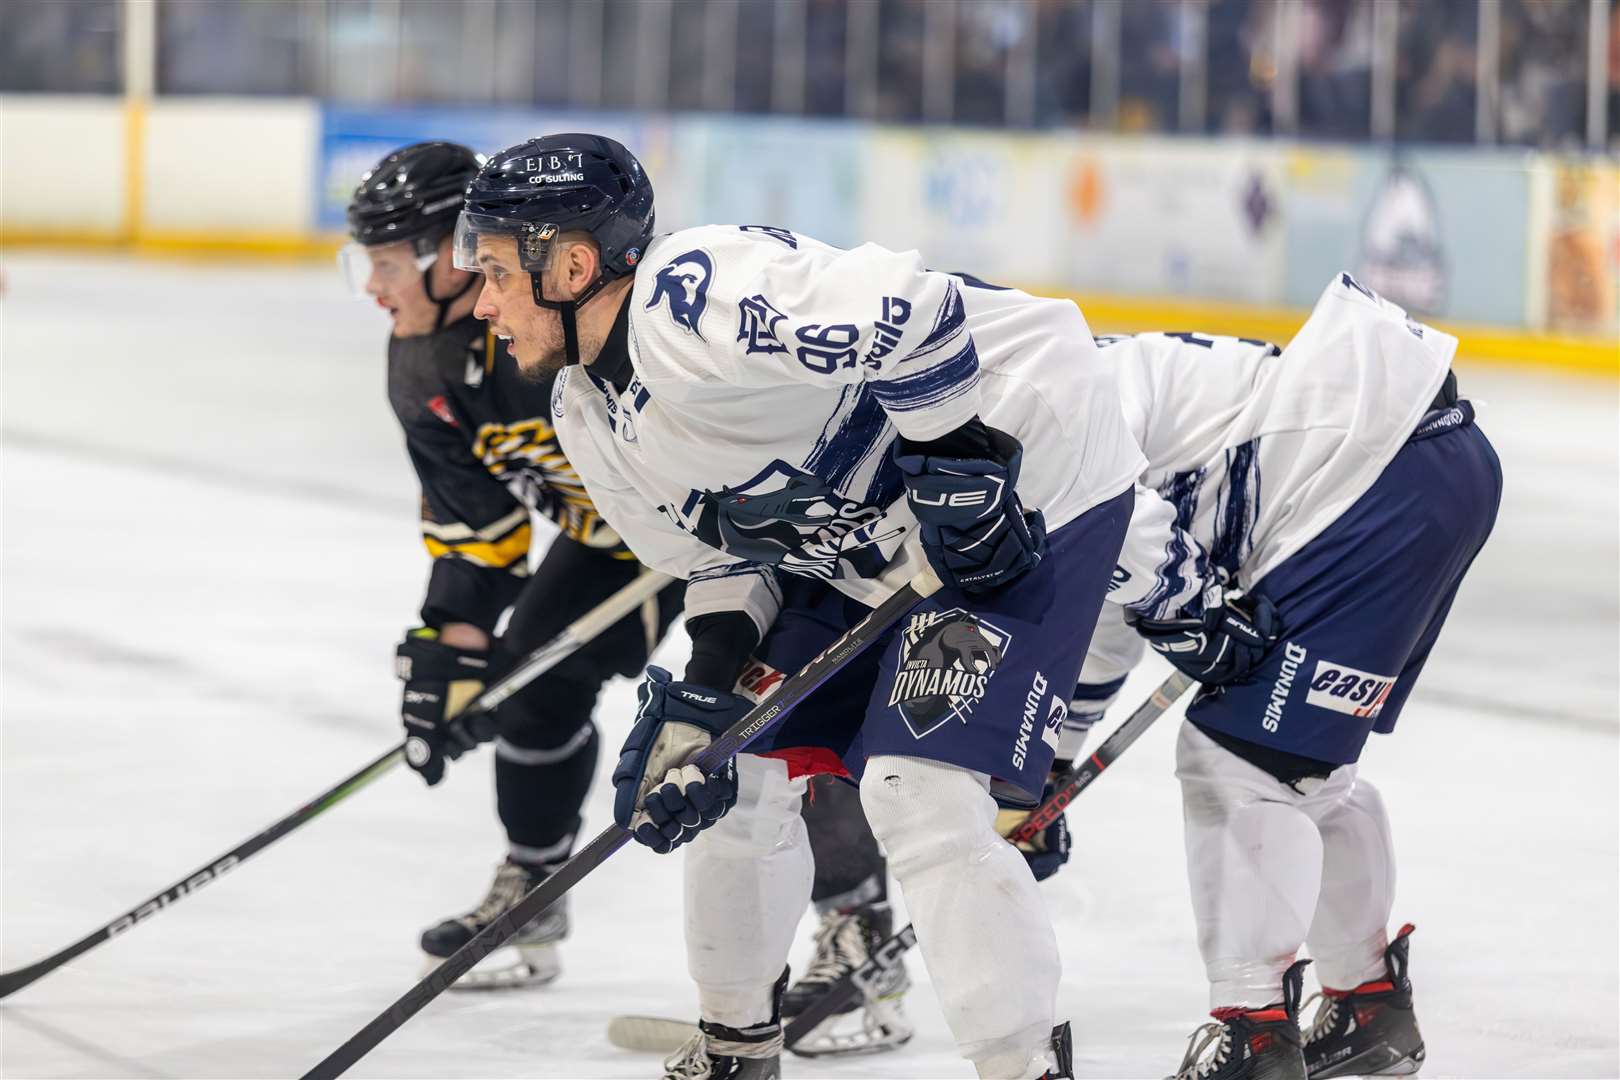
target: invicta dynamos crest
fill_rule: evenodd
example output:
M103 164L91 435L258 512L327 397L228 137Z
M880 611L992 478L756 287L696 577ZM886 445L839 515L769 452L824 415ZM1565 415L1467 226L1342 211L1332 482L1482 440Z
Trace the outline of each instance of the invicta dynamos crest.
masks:
M941 612L920 612L912 615L901 639L901 654L888 705L897 707L915 738L921 739L954 717L964 723L986 693L988 681L1003 658L1011 636L974 614L958 609Z

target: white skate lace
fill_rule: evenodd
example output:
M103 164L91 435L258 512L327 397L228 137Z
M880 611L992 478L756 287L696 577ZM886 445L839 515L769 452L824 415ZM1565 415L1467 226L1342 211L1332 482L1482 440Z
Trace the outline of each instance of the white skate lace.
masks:
M1320 1000L1320 1004L1313 1019L1306 1037L1307 1046L1334 1032L1337 1026L1340 999L1319 992L1312 995L1305 1003L1300 1012L1308 1012L1313 1002Z
M868 957L866 929L863 920L856 915L833 912L827 915L815 935L816 951L802 981L831 983L839 980L866 961Z
M712 1074L712 1062L708 1052L707 1035L700 1031L664 1061L664 1080L707 1080Z
M487 925L519 901L527 892L531 882L530 874L518 865L507 862L501 864L488 893L478 908L467 916L463 916L463 921L477 927Z
M1199 1080L1212 1074L1227 1061L1231 1046L1231 1030L1226 1024L1212 1021L1197 1028L1189 1038L1187 1051L1177 1072L1166 1080ZM1207 1049L1215 1044L1214 1053L1206 1060L1200 1060Z
M717 1056L744 1057L775 1057L783 1050L782 1033L778 1028L773 1038L762 1042L739 1043L712 1038L701 1030L664 1061L664 1080L708 1080L713 1074L713 1059Z

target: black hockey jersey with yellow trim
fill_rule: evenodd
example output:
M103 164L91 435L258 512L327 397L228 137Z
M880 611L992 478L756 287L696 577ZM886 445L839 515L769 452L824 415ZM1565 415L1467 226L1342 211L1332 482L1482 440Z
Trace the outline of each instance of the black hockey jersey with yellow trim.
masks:
M432 335L389 340L388 393L421 487L421 526L424 543L435 560L421 617L428 626L456 620L491 630L501 611L512 602L528 571L532 510L551 518L567 537L619 560L633 557L592 505L580 479L558 445L548 409L552 378L532 379L522 374L504 344L490 334L484 322L468 316Z

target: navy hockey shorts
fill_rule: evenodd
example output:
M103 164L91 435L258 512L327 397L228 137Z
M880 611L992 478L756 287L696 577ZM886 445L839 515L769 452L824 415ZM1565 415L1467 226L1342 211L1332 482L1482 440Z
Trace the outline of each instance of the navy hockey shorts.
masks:
M858 778L871 754L905 755L943 762L992 775L997 796L1013 802L1036 802L1049 771L1075 684L1120 551L1133 506L1132 491L1097 506L1049 535L1047 553L1039 565L1010 585L983 597L943 588L816 691L746 752L787 759L791 776L828 772ZM824 584L784 576L784 607L741 681L742 689L762 694L805 664L868 611Z
M1470 422L1435 435L1414 438L1401 448L1371 487L1333 524L1265 576L1250 592L1266 595L1278 608L1284 634L1264 664L1246 681L1201 694L1188 709L1189 721L1267 748L1335 764L1356 762L1370 732L1390 733L1419 676L1444 623L1462 579L1491 532L1503 488L1500 462L1485 435Z

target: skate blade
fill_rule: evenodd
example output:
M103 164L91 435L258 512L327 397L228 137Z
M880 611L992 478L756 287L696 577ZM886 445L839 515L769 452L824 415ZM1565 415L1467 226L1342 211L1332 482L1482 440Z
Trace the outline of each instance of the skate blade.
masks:
M1321 1078L1340 1078L1350 1080L1398 1076L1402 1077L1415 1075L1422 1069L1426 1056L1426 1047L1421 1045L1413 1051L1395 1058L1397 1052L1383 1046L1346 1060L1332 1069L1316 1072L1315 1076Z
M695 1023L673 1019L642 1016L617 1016L608 1023L607 1034L609 1042L616 1047L631 1051L662 1054L674 1053L687 1043L699 1030Z
M507 946L493 952L449 987L451 991L464 992L532 988L546 985L556 980L563 973L558 950L552 945L541 946ZM427 956L422 975L429 974L443 962L443 958Z
M831 1016L786 1049L797 1056L809 1058L853 1057L884 1053L906 1045L915 1032L895 1000L887 1004L888 1017L882 1019L869 1017L870 1003L851 1012Z

